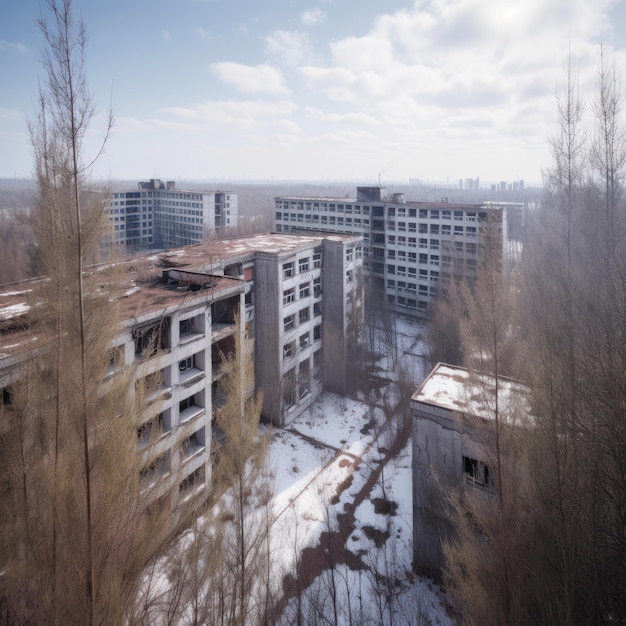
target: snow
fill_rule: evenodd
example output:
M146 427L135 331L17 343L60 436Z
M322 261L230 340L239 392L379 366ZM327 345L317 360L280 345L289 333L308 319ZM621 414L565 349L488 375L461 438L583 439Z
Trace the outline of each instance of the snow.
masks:
M295 573L297 555L305 548L317 545L322 532L336 528L338 516L363 488L371 473L384 459L373 428L366 435L361 432L372 416L368 404L325 392L311 408L284 430L273 434L268 460L276 474L274 504L278 517L273 528L272 554L279 581L287 572ZM393 612L398 623L452 624L442 605L440 590L431 581L412 575L412 502L411 447L409 442L398 456L387 462L376 485L355 511L355 523L345 548L354 555L359 555L364 565L378 572L387 572L394 581ZM305 613L319 609L320 596L328 598L329 576L337 576L340 611L337 623L387 623L380 603L380 591L371 587L374 578L364 569L354 571L342 563L332 571L326 570L311 584L299 609ZM376 513L372 500L378 498L398 504L394 515ZM279 624L295 623L296 599L291 599ZM390 535L378 549L367 533L370 528ZM331 498L350 475L353 481L338 499Z
M0 319L6 320L19 315L26 313L30 308L29 304L23 303L20 303L5 307L0 309Z
M274 623L280 626L290 626L294 623L448 625L452 623L444 608L445 596L432 581L415 575L412 570L412 481L410 436L394 456L391 452L401 423L391 411L398 394L391 380L408 375L416 387L424 377L423 350L420 327L413 322L396 320L392 340L377 338L378 362L374 372L383 384L357 400L328 393L321 394L308 409L285 428L272 430L264 474L272 477L270 548L271 561L268 582L281 611ZM168 582L162 568L151 574L154 595L166 597ZM262 523L263 505L249 511L245 527L253 532L257 523ZM201 519L196 523L197 536L202 534L208 520ZM182 547L191 540L191 532L178 543Z
M490 405L490 400L494 397L495 389L495 378L491 376L474 374L463 368L439 363L413 397L414 400L485 419L493 419L494 413L494 407ZM530 409L525 399L527 390L524 385L516 381L500 377L498 390L499 409L502 414L511 414L530 415Z

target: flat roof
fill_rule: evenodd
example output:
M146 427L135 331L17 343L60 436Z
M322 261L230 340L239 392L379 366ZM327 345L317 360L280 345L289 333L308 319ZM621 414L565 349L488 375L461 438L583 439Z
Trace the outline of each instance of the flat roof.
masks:
M115 268L122 270L115 277L121 321L145 318L156 312L207 298L222 299L245 290L242 279L222 275L221 269L230 263L253 259L254 254L260 252L277 254L294 253L301 249L319 245L325 240L340 242L359 240L362 236L346 234L299 235L268 233L210 242L154 253L148 253L114 263L103 264L87 268L86 273L93 278L96 286L101 275L103 284L108 281L108 270ZM32 333L27 330L28 313L45 278L38 278L0 286L0 358L17 354L25 349L26 342L32 340ZM203 287L199 290L189 290L183 285L172 285L161 281L163 271L168 269L192 272L206 276L206 280L192 281Z
M357 241L362 238L360 234L329 233L304 235L297 234L265 233L238 238L210 241L177 249L171 249L166 251L145 256L144 258L158 258L162 261L170 261L174 267L207 267L212 265L216 267L241 259L259 252L278 254L295 253L301 249L314 246L321 245L324 240L339 242Z
M291 196L276 196L275 201L279 200L286 201L329 202L368 205L392 205L396 207L400 207L405 206L414 208L449 209L460 209L477 210L479 209L492 210L500 208L499 203L493 202L489 206L485 203L455 203L436 201L414 201L408 200L394 201L392 197L385 197L378 200L358 200L354 198Z
M442 363L438 363L412 397L411 401L444 409L467 416L472 416L487 420L494 419L495 404L494 399L496 378L494 376L472 372L465 368ZM499 377L499 398L498 407L500 415L504 418L518 416L528 417L530 413L527 397L528 389L523 383L504 377Z

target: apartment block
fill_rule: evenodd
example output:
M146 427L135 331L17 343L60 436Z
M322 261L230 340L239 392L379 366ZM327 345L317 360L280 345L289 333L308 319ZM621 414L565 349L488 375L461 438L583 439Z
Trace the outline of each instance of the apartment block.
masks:
M493 232L503 253L511 247L505 244L512 234L508 226L513 216L515 223L522 221L523 205L473 204L450 204L445 198L440 202L407 202L400 193L385 196L381 187L357 187L357 199L338 198L280 197L275 198L275 226L277 232L286 233L313 231L362 234L364 242L364 267L372 288L382 294L389 308L400 313L419 316L427 315L429 306L443 284L454 276L475 277L480 245L487 231Z
M126 368L134 367L134 379L127 393L132 394L142 382L158 381L159 388L151 393L146 405L145 420L137 429L137 449L148 460L140 478L144 484L157 485L160 497L169 498L173 509L182 499L206 497L211 475L211 442L221 434L215 431L214 411L225 401L219 386L222 359L234 351L237 319L245 322L238 327L254 342L255 386L264 396L263 418L281 427L307 408L323 388L344 393L349 359L347 320L363 313L357 277L362 263L362 238L350 235L304 236L271 234L201 244L138 257L124 263L123 295L119 300L123 325L111 348L111 365L102 386ZM0 288L0 385L2 404L10 413L14 391L33 338L25 329L37 281L29 281Z
M137 250L153 248L165 249L201 243L210 234L221 233L237 225L238 219L237 193L221 191L201 191L176 189L175 181L169 181L165 183L158 179L151 179L145 182L139 182L136 190L116 192L112 194L111 204L108 210L114 241L130 250Z

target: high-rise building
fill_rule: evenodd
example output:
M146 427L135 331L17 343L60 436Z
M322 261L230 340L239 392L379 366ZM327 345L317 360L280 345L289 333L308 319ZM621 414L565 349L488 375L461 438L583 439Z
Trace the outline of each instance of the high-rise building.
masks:
M221 359L233 351L238 318L254 343L255 385L264 395L263 417L281 427L303 412L324 388L345 394L350 356L349 326L354 327L362 313L362 299L357 278L362 262L362 237L350 235L280 235L274 234L219 241L138 257L122 264L127 289L119 301L122 325L111 347L111 366L106 379L120 370L128 367L135 377L127 392L133 394L140 380L159 380L160 388L152 393L137 433L137 451L148 459L139 479L146 485L158 482L159 496L171 501L172 508L192 494L202 500L210 481L211 443L215 433L214 411L224 401L219 385ZM21 370L36 340L27 324L37 281L0 288L0 398L6 410L11 411L14 385L19 384Z
M237 193L225 191L176 190L175 181L168 181L164 183L158 179L152 179L146 182L139 182L136 190L113 193L109 212L109 219L113 227L113 240L131 250L155 248L165 249L200 243L211 233L219 233L237 225L238 216Z
M310 197L276 197L275 202L275 223L277 232L288 233L311 231L326 231L361 234L364 242L364 268L369 277L371 287L384 295L388 307L400 313L422 316L427 314L429 306L441 286L454 276L475 277L480 243L488 229L497 236L493 239L504 242L509 235L505 213L514 207L495 204L451 204L446 197L439 202L407 202L400 192L385 196L381 187L357 187L357 199ZM502 251L509 249L502 244Z

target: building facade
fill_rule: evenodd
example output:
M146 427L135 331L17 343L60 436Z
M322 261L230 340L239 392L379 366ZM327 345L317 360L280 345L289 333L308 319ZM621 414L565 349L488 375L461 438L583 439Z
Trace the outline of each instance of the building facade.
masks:
M455 276L474 278L476 274L480 244L488 231L494 235L503 254L510 247L503 244L513 235L508 225L514 213L518 222L523 214L523 205L473 204L449 204L445 198L439 203L405 201L402 193L385 196L381 187L357 187L357 199L335 198L280 197L275 198L275 223L277 232L288 233L311 231L323 231L362 234L364 242L364 266L372 288L384 295L387 306L397 312L412 315L425 316L441 285Z
M500 424L518 424L530 414L526 399L528 390L522 383L500 376L497 387L493 376L475 374L464 368L438 363L414 394L411 401L412 425L413 524L414 564L416 570L439 576L444 565L443 542L454 536L455 530L448 503L451 493L484 494L495 498L498 490L495 455L494 397L498 393Z
M126 289L119 302L123 325L111 348L111 365L103 384L127 368L133 368L134 378L127 393L134 393L143 382L150 391L143 422L137 428L137 449L146 460L139 482L154 489L175 508L183 500L206 497L211 474L211 449L215 428L214 414L224 400L219 386L222 359L234 351L237 328L254 342L255 386L265 397L263 417L281 427L306 409L323 388L345 393L345 373L348 361L345 315L361 313L355 277L361 264L361 238L347 235L295 236L273 234L207 243L148 256L139 256L124 264ZM11 410L12 388L19 382L21 365L27 358L32 337L24 329L32 303L32 281L0 289L0 388L4 409Z
M232 192L183 190L176 189L175 180L164 183L157 178L144 182L139 182L137 190L117 192L112 194L111 204L108 210L109 220L113 228L113 240L131 250L137 250L153 248L166 249L201 243L211 233L223 234L225 230L236 226L238 222L237 194Z

